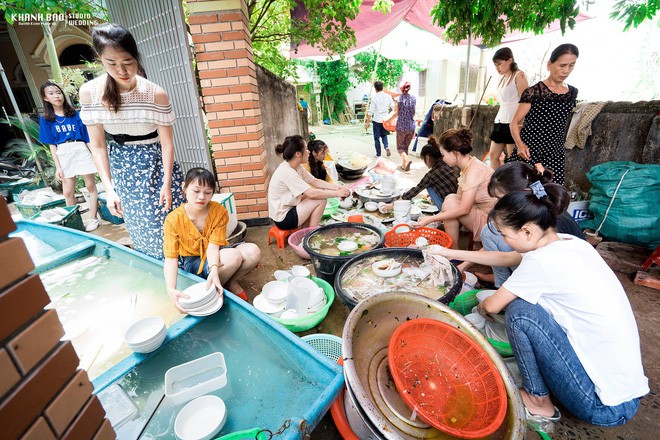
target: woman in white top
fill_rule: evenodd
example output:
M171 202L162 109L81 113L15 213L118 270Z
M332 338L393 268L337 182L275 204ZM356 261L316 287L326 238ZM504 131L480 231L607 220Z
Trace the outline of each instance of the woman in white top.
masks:
M484 316L498 313L506 308L506 329L522 378L521 394L529 421L536 430L559 420L560 414L551 401L550 394L577 418L598 426L617 426L625 423L636 414L640 398L649 392L648 381L643 370L638 330L630 303L618 279L599 254L589 243L576 237L556 232L557 217L564 212L570 200L568 193L561 185L537 181L524 191L511 192L500 199L491 213L492 220L504 239L517 253L484 252L490 260L481 259L480 264L507 265L505 258L518 257L513 263L520 265L496 292L478 305L478 312ZM442 248L433 247L428 251L442 255L447 254Z
M172 127L174 120L171 103L165 90L146 79L135 40L126 29L118 25L109 23L95 27L92 33L93 45L107 73L83 85L80 90L81 111L80 115L89 132L90 145L98 172L105 187L108 207L112 213L123 217L133 244L134 249L163 261L163 223L168 213L182 203L182 172L174 158Z
M301 135L287 136L283 143L276 146L275 151L283 156L284 161L278 167L271 177L268 190L269 216L278 228L284 230L290 230L298 228L319 226L328 198L337 197L345 198L351 195L348 188L313 177L301 164L308 163L309 153L305 141Z
M511 135L509 125L516 111L520 96L524 90L528 87L528 81L524 72L520 71L514 59L511 49L505 47L496 51L492 59L498 74L502 75L497 91L497 95L499 106L499 110L495 118L493 131L490 137L491 141L491 145L489 154L490 160L490 165L495 171L500 165L500 159L502 152L506 149L505 153L507 157L511 155L515 146L515 142Z

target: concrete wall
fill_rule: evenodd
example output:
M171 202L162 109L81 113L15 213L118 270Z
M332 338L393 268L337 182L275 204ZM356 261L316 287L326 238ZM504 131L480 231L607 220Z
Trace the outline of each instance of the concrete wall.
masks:
M267 158L269 171L271 175L283 159L275 153L275 146L283 141L285 137L292 135L299 134L307 139L308 133L307 121L305 116L299 112L297 104L297 96L295 86L287 82L260 66L256 65L257 80L259 92L259 100L261 111Z
M610 161L633 161L639 163L660 163L660 101L636 102L608 102L592 123L592 134L588 139L584 149L575 148L566 152L566 173L565 182L576 182L585 192L591 186L585 175L594 165ZM480 106L472 123L473 143L476 157L480 158L489 150L492 127L498 107ZM477 107L471 106L466 108L450 107L443 109L441 119L435 123L434 133L437 137L448 128L457 128L469 124Z

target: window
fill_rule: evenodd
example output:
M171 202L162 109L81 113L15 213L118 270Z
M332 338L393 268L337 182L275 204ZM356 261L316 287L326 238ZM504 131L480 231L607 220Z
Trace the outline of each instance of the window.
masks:
M479 71L478 65L470 64L470 65L468 91L469 92L476 92L477 82L477 78ZM466 63L462 61L461 66L460 78L459 89L459 93L464 93L465 89L465 83Z
M419 91L418 93L420 97L422 97L426 96L426 86L427 74L427 70L423 70L419 72Z

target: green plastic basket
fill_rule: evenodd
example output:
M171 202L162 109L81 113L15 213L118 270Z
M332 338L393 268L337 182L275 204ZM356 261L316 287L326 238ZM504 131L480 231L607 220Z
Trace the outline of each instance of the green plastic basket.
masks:
M478 305L478 300L476 294L482 290L477 289L471 290L457 296L448 306L464 316L472 312L473 308ZM498 341L490 338L487 338L490 343L501 357L509 357L513 356L512 349L510 343Z
M337 362L342 356L342 339L337 336L329 334L310 334L312 335L303 336L302 339L322 354L334 362Z
M40 182L37 184L32 181L27 182L18 183L14 182L8 182L0 183L0 190L6 190L8 193L8 202L17 201L16 196L25 190L30 191L36 189L44 188L45 186L43 182Z
M293 332L300 332L308 330L316 326L326 317L330 307L334 301L335 293L331 285L322 279L312 276L311 278L318 286L322 288L326 296L327 301L325 306L316 313L302 317L290 319L284 319L273 317L273 319L283 325L284 327Z
M61 208L65 210L70 212L60 220L46 222L49 224L62 226L82 231L85 231L85 227L81 216L79 212L79 205L74 205L72 206L65 206Z
M340 202L338 198L330 198L326 200L328 201L327 202L323 215L323 217L329 217L337 211L339 207Z
M449 307L456 311L464 316L470 313L474 307L478 305L478 300L476 294L481 291L479 289L475 289L466 292L459 295L450 303L449 302Z
M38 215L41 211L53 208L66 206L66 201L63 197L62 199L54 200L50 202L43 205L25 205L19 202L16 202L15 205L18 210L22 215L25 219L30 219Z

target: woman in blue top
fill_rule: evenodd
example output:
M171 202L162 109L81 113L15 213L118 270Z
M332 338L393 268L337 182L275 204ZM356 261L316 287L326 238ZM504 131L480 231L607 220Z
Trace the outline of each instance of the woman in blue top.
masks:
M40 119L39 141L50 146L56 169L56 176L62 183L63 194L65 197L67 206L72 206L76 204L74 195L76 176L82 176L89 194L89 207L91 217L86 227L87 232L95 229L100 225L97 218L98 198L95 177L96 169L90 152L87 146L89 139L87 128L82 122L78 113L66 100L63 91L56 83L46 82L40 88L44 111Z

